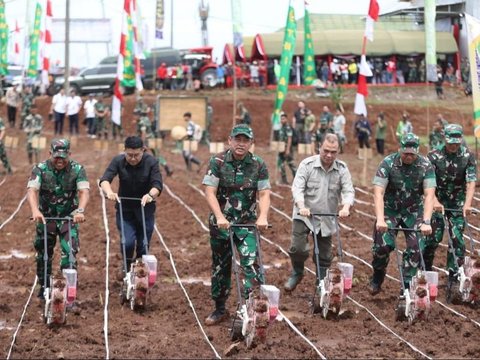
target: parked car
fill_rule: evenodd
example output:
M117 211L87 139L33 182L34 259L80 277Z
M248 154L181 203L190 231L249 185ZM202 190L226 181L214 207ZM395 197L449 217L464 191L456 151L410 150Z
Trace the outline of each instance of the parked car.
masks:
M116 74L116 65L99 65L94 67L90 67L83 70L76 76L69 76L69 82L70 88L74 89L80 95L99 92L104 93L113 93ZM65 77L57 77L55 80L55 85L56 91L65 84Z
M21 84L22 82L22 75L23 69L21 66L13 65L8 65L7 70L8 70L8 74L4 76L2 86L4 89L13 86L17 86Z

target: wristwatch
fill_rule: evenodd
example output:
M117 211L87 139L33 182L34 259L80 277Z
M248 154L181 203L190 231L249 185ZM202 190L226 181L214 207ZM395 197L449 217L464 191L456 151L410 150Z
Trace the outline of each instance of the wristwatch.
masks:
M153 197L150 193L146 194L151 198L152 202L154 199L154 195Z
M423 220L423 224L428 225L430 226L431 224L431 220L429 219L425 219L427 220Z
M75 213L79 214L83 214L84 212L84 208L77 208L75 211Z

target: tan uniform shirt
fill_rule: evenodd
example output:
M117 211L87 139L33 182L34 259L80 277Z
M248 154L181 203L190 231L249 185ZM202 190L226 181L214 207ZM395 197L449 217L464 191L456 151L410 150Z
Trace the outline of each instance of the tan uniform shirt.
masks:
M312 223L309 218L301 216L298 213L300 208L304 207L309 208L312 213L338 213L338 206L340 198L342 205L348 204L352 206L354 202L354 190L351 175L345 162L336 159L328 171L322 167L319 155L314 155L303 160L300 164L292 185L292 194L294 199L293 218L301 220L313 231ZM314 217L314 225L317 232L321 230L322 236L329 236L336 232L334 217Z

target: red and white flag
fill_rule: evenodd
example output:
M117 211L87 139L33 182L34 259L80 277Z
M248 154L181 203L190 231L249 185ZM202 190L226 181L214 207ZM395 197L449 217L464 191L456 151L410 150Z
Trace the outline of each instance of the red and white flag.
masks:
M367 110L365 100L368 94L367 79L365 78L373 76L372 71L366 60L366 39L373 41L374 22L378 20L379 14L379 6L377 0L370 0L369 10L366 22L365 33L364 32L362 51L360 66L359 70L358 85L354 108L354 114L362 114L367 117Z
M366 20L365 36L369 39L367 40L373 41L374 25L374 21L375 23L378 19L379 15L379 6L377 0L370 0L369 11Z
M14 47L13 62L18 65L22 64L21 63L20 48L20 28L18 24L18 23L17 19L15 22L14 37Z
M52 35L51 31L52 27L52 9L51 0L46 0L46 6L45 19L42 34L42 50L41 54L42 58L42 84L49 85L49 79L48 75L50 68L50 59L51 51Z
M121 125L121 106L123 99L123 91L121 83L124 78L124 58L130 56L127 46L127 38L133 35L134 68L135 76L135 86L138 91L143 90L143 85L141 79L141 67L137 33L136 0L124 0L122 23L122 28L119 53L117 63L117 75L114 88L114 94L112 102L112 121L118 125ZM128 25L131 20L133 29L132 30L133 34L129 32L129 27Z

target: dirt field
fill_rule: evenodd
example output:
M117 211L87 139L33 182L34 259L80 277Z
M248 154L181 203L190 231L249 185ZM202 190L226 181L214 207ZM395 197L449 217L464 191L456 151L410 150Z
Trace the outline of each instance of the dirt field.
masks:
M30 212L27 202L21 203L30 171L22 135L19 130L6 129L8 135L21 137L20 148L8 151L15 170L14 175L0 178L0 357L8 356L14 334L26 304L25 314L11 353L11 358L105 358L108 354L110 358L202 358L225 357L224 351L231 343L229 336L229 320L215 327L204 327L203 322L213 306L210 296L210 250L208 233L200 223L207 224L208 208L200 190L203 174L186 171L181 155L172 153L173 143L167 140L163 153L175 171L172 178L164 178L166 187L157 203L156 221L157 229L151 240L151 252L157 256L159 263L157 282L151 293L146 311L137 314L119 303L120 283L115 279L121 265L119 238L114 219L114 206L109 202L106 206L107 230L102 214L102 199L95 183L118 150L113 141L108 150L96 150L91 139L87 139L82 125L82 133L72 151L72 158L85 165L91 186L90 202L86 211L87 222L80 227L78 311L68 314L66 326L49 329L42 322L42 304L36 297L37 287L28 303L35 277L33 241L34 226L29 220ZM269 329L267 342L249 350L241 343L233 358L316 358L320 357L337 358L479 358L480 316L477 309L458 305L444 307L446 275L441 271L438 302L434 304L429 321L409 325L394 321L394 308L400 287L398 281L386 279L383 292L372 299L366 288L370 274L372 219L373 209L369 186L361 186L362 164L356 158L355 142L350 140L346 153L341 156L348 164L360 191L356 190L357 203L341 230L345 261L354 264L354 286L339 318L326 320L310 312L309 302L314 292L314 275L308 274L292 295L282 291L290 270L289 258L284 254L290 243L292 198L289 187L275 185L275 154L267 150L270 131L269 119L273 106L274 94L257 90L249 92L239 91L238 96L251 111L257 145L255 151L266 159L270 169L274 193L269 218L273 228L265 232L262 246L267 282L281 288L281 312L304 337L293 331L286 321L275 321ZM389 125L395 128L402 111L407 110L411 114L416 134L426 135L428 117L432 124L438 112L443 113L446 119L464 124L467 133L471 133L471 102L454 89L446 89L447 100L437 102L433 88L419 87L399 90L395 88L371 89L368 101L371 121L379 111L384 111ZM212 140L224 141L232 124L232 93L207 92L214 109ZM298 100L302 99L318 114L324 105L333 107L328 99L318 99L310 92L290 92L284 110L292 114ZM345 105L348 121L347 130L352 128L353 91L347 91ZM369 183L381 158L375 155L368 165L367 177ZM440 246L435 265L444 268L447 248ZM393 256L387 273L397 280L399 276ZM46 116L50 98L39 98L41 113ZM390 133L386 148L393 152L398 146ZM232 315L236 306L236 296L232 295L227 304ZM197 155L203 160L208 160L208 149L201 147ZM133 110L134 99L129 97L125 106L127 115ZM53 124L46 121L45 134L51 139ZM134 130L131 121L125 127L128 134ZM472 216L471 223L480 227L480 220ZM153 101L154 94L145 94L148 103ZM58 247L53 265L58 266ZM480 234L472 230L472 236L478 240ZM106 255L107 241L108 233L110 253ZM313 270L313 263L310 258L306 265ZM399 247L404 247L404 240L400 235ZM5 108L0 113L5 119ZM44 150L42 160L48 156ZM19 206L19 211L9 220ZM177 279L177 272L184 290Z

